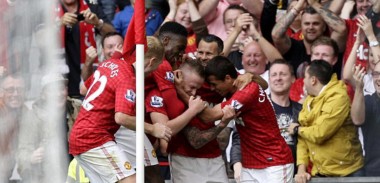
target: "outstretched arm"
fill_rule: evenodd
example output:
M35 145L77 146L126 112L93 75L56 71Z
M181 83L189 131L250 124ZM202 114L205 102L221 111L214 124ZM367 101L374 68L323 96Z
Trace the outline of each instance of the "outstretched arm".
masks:
M350 16L355 6L355 1L347 1L344 3L344 7L343 5L340 15L341 18L346 19L350 19ZM331 8L329 9L333 11Z
M340 15L340 14L345 3L346 2L348 1L344 0L333 0L335 1L331 1L331 3L329 7L329 10L336 14L336 15ZM353 0L352 2L354 2Z
M375 35L373 27L370 19L369 19L364 15L360 15L357 20L358 20L358 25L363 31L369 42L374 42L379 41ZM380 61L380 46L378 45L376 46L370 46L371 51L373 55L375 62L376 63Z
M351 116L352 120L355 125L361 125L364 123L365 119L365 103L363 89L364 85L363 80L364 74L365 76L364 68L360 68L362 67L359 65L354 68L353 77L355 81L356 85L355 93L351 108Z
M81 76L83 80L84 81L85 81L92 75L94 71L93 64L97 56L97 52L95 48L92 45L85 50L86 52L86 59L81 70Z
M281 18L275 25L272 31L272 36L273 42L275 46L282 55L284 55L291 47L291 42L290 38L286 33L286 32L289 27L293 22L299 13L305 2L305 0L299 0L296 5Z
M260 21L261 15L263 10L264 4L262 0L242 0L242 3L245 8L258 20Z
M163 139L167 141L169 141L171 137L172 132L171 131L168 127L160 123L153 124L153 125L146 122L144 122L144 132L153 136L157 138ZM132 130L136 130L136 118L135 116L131 116L127 114L125 114L121 112L116 112L115 115L115 121L116 123L125 127Z
M364 35L363 31L359 28L356 35L356 40L347 59L343 69L343 80L347 81L348 82L355 88L355 83L353 79L353 72L357 58L357 50L362 42L364 41Z
M194 0L187 0L188 7L191 21L192 23L193 30L196 35L196 43L198 44L200 40L203 36L208 35L208 30L206 22L204 21L199 12L195 4Z
M215 19L217 14L217 7L219 3L219 0L202 0L199 4L199 12L202 17L207 18L205 19L208 23L209 22Z
M170 21L174 21L176 15L177 9L178 8L177 5L177 0L168 0L168 2L170 9L168 14L164 20L161 25L165 24L165 23ZM156 33L157 35L158 30Z
M347 36L347 30L345 21L331 11L327 8L321 5L318 0L308 0L309 5L315 9L322 17L329 27L332 29L331 38L335 40L338 44L340 51L343 52L345 48L345 44L346 42L345 40Z
M254 21L252 16L251 16L247 13L246 13L239 15L239 16L236 21L236 24L233 30L229 33L227 38L224 42L224 44L223 55L228 56L231 51L231 49L236 41L243 28L244 27L248 27Z
M277 59L281 59L283 58L279 51L269 42L263 37L261 35L253 24L252 22L249 27L248 25L247 31L250 36L259 44L268 60L271 62Z

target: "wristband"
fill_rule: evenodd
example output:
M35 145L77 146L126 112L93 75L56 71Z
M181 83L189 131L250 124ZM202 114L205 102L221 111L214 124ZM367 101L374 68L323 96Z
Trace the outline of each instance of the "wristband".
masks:
M375 41L369 41L369 45L370 47L374 47L379 46L379 42L377 40Z

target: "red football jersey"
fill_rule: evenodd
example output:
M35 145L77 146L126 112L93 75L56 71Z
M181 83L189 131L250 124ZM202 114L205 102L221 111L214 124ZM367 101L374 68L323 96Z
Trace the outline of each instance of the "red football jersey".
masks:
M347 37L346 48L344 54L343 63L345 64L348 57L356 40L356 35L358 28L357 24L357 20L353 20L349 19L351 20L345 20L347 28L348 34L347 32ZM367 66L369 54L368 52L369 50L369 46L367 43L363 42L359 47L357 51L357 64L359 64L365 67Z
M207 144L199 149L195 149L192 147L183 133L184 132L180 132L172 137L168 145L168 153L175 153L183 156L201 158L214 158L220 156L221 154L217 140L215 139L211 141ZM146 101L146 113L154 112L158 112L163 114L168 115L169 119L172 119L183 113L185 111L185 107L184 103L180 100L175 100L176 97L165 98L161 96L161 93L157 90L152 90L148 96L148 98ZM206 130L210 128L214 127L214 123L210 123L206 124L201 121L196 117L190 121L188 125L193 126L201 130ZM182 111L180 114L173 113L173 111L168 110L168 105L174 106L178 108Z
M130 115L135 116L135 78L134 69L132 65L122 60L112 59L101 64L91 77L87 80L85 84L88 89L87 94L83 102L82 107L77 118L72 130L69 141L69 154L77 155L99 146L107 142L114 140L114 135L120 126L115 121L114 116L116 112L121 112Z
M235 108L236 111L241 111L241 120L235 120L237 129L241 139L242 165L246 168L251 168L260 169L268 167L293 163L293 157L290 149L281 135L279 129L274 110L270 100L265 92L258 84L251 82L242 90L236 91L227 101L222 103L222 108L226 105L230 105Z
M189 57L194 58L195 58L196 53L197 51L196 34L194 33L190 34L189 35L187 38L187 46L185 50L185 55L186 53Z
M294 39L297 40L303 40L304 38L303 33L302 35L302 31L301 29L296 32L295 32L290 28L288 28L286 32L286 33L289 37Z
M299 102L303 97L304 93L303 87L304 85L304 81L303 83L304 78L298 78L291 86L289 94L289 98L293 101Z
M218 93L210 89L210 85L206 82L204 82L201 88L197 90L197 92L196 94L200 96L202 100L206 101L210 104L215 105L221 103L223 101L224 97L223 97Z
M156 87L161 91L171 88L175 89L174 82L174 77L173 70L170 64L167 60L163 60L163 62L159 65L157 69L150 74L145 80L145 90L148 92Z

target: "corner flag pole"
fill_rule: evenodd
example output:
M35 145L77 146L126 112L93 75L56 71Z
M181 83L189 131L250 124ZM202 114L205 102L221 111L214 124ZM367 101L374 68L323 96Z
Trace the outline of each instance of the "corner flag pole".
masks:
M135 21L135 28L136 50L136 183L144 183L144 174L145 176L144 167L145 169L144 161L145 163L144 156L144 118L145 114L144 109L144 75L144 49L146 41L145 26L145 0L135 0L135 16L134 14Z

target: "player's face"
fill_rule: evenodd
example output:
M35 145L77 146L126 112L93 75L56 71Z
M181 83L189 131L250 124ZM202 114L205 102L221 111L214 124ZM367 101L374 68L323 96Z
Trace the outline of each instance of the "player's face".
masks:
M271 93L284 94L288 93L292 84L295 80L294 76L291 75L290 67L285 64L275 64L273 65L272 65L269 71L269 83L271 91Z
M369 0L356 0L356 9L358 13L358 14L362 15L366 14L366 13L370 8L372 6L372 2Z
M373 72L372 70L372 75L375 88L375 89L379 97L380 95L380 63L377 63L375 66Z
M169 44L165 46L165 58L171 63L176 63L177 61L181 61L186 48L187 43L187 39L185 37L173 36L172 36L169 41Z
M3 100L6 107L10 109L16 109L22 107L24 100L24 96L25 84L23 80L19 78L17 78L7 77L3 82L1 88L0 87L2 94L3 92Z
M204 79L194 72L188 71L190 72L183 72L183 81L184 85L183 87L185 92L190 96L195 96L196 92L202 85L204 81Z
M218 80L215 76L211 75L207 77L208 83L210 84L210 88L211 90L216 92L220 94L221 96L225 96L232 91L233 86L233 82L232 82L228 80L221 81L223 80Z
M369 51L368 56L369 54L368 59L368 64L369 70L374 70L375 64L376 66L377 61L373 55L373 54L371 50L372 49L368 49L368 53ZM380 55L379 56L380 58Z
M312 95L312 78L308 72L309 67L307 67L305 71L304 85L305 91L306 89L307 94Z
M322 18L319 14L314 14L305 13L302 17L302 24L301 22L302 34L304 35L304 39L308 42L312 42L320 36L322 35L325 28L326 27L324 22Z
M239 15L243 13L241 10L233 9L229 9L231 10L227 10L224 14L224 24L226 32L232 31L236 24L236 21Z
M191 21L187 3L184 2L178 6L177 12L175 18L175 22L176 22L182 25L188 30L192 28L192 23Z
M76 3L77 0L62 0L62 3L66 5L71 5L75 3Z
M312 60L324 60L328 62L329 64L333 66L337 61L337 57L334 56L334 50L331 46L325 45L318 45L314 47L313 47L311 51L312 52L311 59Z
M201 40L198 45L196 58L197 57L200 61L201 60L204 65L206 65L208 61L214 57L219 55L218 50L218 46L216 42L206 42L202 40Z
M114 35L114 36L109 37L104 40L104 44L103 51L105 59L106 60L110 59L113 55L118 45L122 45L123 43L123 38L118 35Z
M267 59L260 47L257 43L253 42L252 42L245 47L242 58L242 64L245 71L251 73L260 75L261 74L265 72L266 63Z

